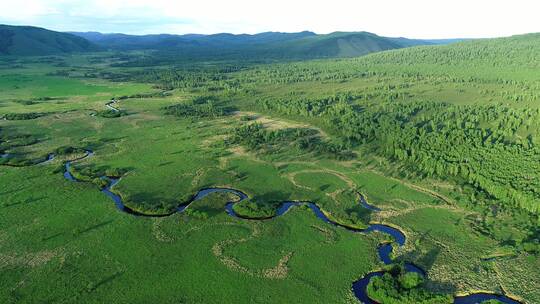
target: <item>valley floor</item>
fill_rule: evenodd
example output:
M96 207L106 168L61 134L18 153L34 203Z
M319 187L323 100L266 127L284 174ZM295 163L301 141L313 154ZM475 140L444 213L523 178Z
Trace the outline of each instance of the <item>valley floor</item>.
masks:
M179 118L164 114L164 108L192 98L191 94L177 90L167 97L125 98L114 105L124 114L113 117L100 116L112 96L157 92L147 84L93 80L78 80L49 76L34 77L26 71L12 71L11 76L2 76L1 84L11 92L0 98L0 113L48 113L35 119L0 121L0 129L7 134L27 135L37 139L35 143L12 146L4 153L30 160L56 153L56 157L47 164L12 166L8 163L0 168L0 303L150 303L356 303L351 284L368 273L385 267L376 254L378 243L389 241L384 233L354 234L344 228L322 223L309 209L295 207L284 215L268 221L251 221L229 217L223 210L231 198L224 194L213 194L194 204L191 212L158 217L135 216L120 212L110 198L101 192L94 172L120 172L121 180L112 189L133 209L157 215L168 215L171 207L183 204L202 188L229 187L243 191L256 203L268 203L272 206L281 201L312 201L338 221L350 225L381 223L398 228L407 236L406 245L392 252L395 260L416 264L427 272L427 286L430 291L459 295L482 291L508 295L527 303L540 303L540 261L533 255L516 252L474 229L470 222L481 213L459 203L460 187L452 183L429 179L408 179L393 172L391 165L365 150L357 149L355 159L336 160L293 148L265 153L230 140L234 130L246 124L259 123L265 130L312 129L313 136L324 139L333 136L305 119L296 121L289 116L280 117L254 109L240 108L234 114L202 119ZM81 156L81 150L58 154L59 146L93 150L94 156L73 163L73 175L87 182L70 182L63 177L64 163ZM362 222L364 212L359 203L359 194L382 211L369 214L368 222ZM30 106L13 101L33 96L62 96L62 100L44 100Z

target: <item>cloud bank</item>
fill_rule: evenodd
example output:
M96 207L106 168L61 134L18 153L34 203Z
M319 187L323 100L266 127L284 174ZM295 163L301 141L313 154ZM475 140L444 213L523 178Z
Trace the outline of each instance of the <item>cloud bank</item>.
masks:
M492 0L462 0L444 1L422 0L363 0L306 1L276 0L271 1L243 0L214 1L206 0L188 1L150 0L19 0L15 1L1 1L0 6L0 23L39 26L61 31L85 31L118 32L133 34L172 33L178 34L231 32L236 33L254 33L266 31L280 31L293 32L309 30L319 33L327 33L335 31L368 31L387 36L403 36L415 38L493 37L540 31L540 23L537 15L540 10L540 0L516 0L512 1Z

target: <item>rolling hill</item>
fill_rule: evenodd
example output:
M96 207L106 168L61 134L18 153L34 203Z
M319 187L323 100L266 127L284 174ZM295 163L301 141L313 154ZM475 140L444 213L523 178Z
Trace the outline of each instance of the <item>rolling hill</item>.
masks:
M62 54L78 52L98 51L99 47L85 39L68 33L57 32L41 28L28 26L20 26L0 25L0 55L18 55L22 56Z
M72 32L106 49L119 50L130 50L153 49L186 57L207 58L215 57L230 58L261 58L282 59L286 58L295 59L340 57L352 57L359 56L374 52L420 45L430 45L435 43L426 41L402 38L391 38L379 36L368 32L336 32L328 34L317 34L307 31L294 33L266 32L252 35L244 34L237 35L225 33L206 35L191 34L187 35L146 35L142 36L119 34L104 34L93 32L84 33Z
M275 53L283 52L298 57L304 56L317 58L318 57L354 57L376 52L407 47L411 46L431 44L420 40L412 40L404 38L390 38L378 36L374 34L366 32L334 32L334 33L323 35L316 35L273 45Z

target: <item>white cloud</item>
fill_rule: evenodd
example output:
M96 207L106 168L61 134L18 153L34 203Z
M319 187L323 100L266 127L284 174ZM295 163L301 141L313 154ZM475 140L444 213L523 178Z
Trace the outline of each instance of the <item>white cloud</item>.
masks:
M4 19L10 20L31 21L36 18L40 16L57 13L56 9L52 6L49 5L47 1L37 0L21 0L16 2L14 1L0 1L0 21Z
M174 1L170 0L28 0L10 1L0 0L0 22L43 26L59 30L97 30L109 32L125 32L138 34L168 32L175 33L214 33L219 32L252 33L264 31L295 31L310 30L321 33L326 33L339 30L346 31L368 31L387 36L401 36L423 38L466 37L490 37L540 31L540 22L537 15L540 10L540 0L516 0L512 1L494 0L457 0L447 1L425 0L352 0L310 1L274 0L270 1L240 0L217 1L205 0Z

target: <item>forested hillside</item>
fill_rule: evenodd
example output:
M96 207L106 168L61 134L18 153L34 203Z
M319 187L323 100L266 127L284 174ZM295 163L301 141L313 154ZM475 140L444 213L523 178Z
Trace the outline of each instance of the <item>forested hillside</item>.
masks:
M25 26L18 26L0 25L0 55L33 56L37 56L83 52L96 51L100 50L97 46L85 39L71 34L56 32L37 27Z

